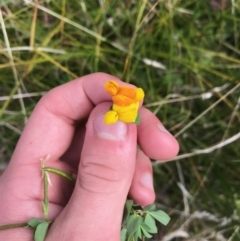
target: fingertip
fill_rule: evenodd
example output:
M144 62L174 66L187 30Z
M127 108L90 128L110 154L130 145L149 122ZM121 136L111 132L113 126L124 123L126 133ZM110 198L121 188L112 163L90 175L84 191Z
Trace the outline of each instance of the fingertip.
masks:
M150 204L154 202L155 198L155 194L153 184L153 180L152 167L150 159L140 150L138 148L137 155L137 159L135 171L130 190L129 195L135 202L143 206L149 205Z
M143 189L140 193L139 191L139 195L136 196L130 195L130 198L134 200L134 202L144 207L146 206L154 203L156 196L155 198L155 193L153 192L147 192L147 191Z
M141 118L141 122L138 128L138 142L142 149L146 155L153 159L160 160L167 160L171 159L177 155L179 151L179 145L175 137L168 131L165 128L154 114L150 111L145 108L141 108L140 112Z
M167 160L172 158L176 156L179 150L179 146L177 140L169 133L160 132L156 125L149 125L149 127L141 133L141 138L139 138L139 143L143 150L146 155L153 159L162 160ZM142 137L145 136L145 138Z
M162 148L162 152L163 158L160 158L166 160L170 159L174 157L178 154L179 150L179 144L175 137L161 124L160 124L157 126L160 131L159 138L161 138L161 141L164 141L164 145L163 143L164 148Z

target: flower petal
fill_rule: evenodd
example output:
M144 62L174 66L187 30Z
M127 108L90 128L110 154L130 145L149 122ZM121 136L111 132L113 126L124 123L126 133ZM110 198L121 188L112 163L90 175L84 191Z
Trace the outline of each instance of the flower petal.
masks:
M127 106L135 102L134 99L132 99L126 96L121 94L118 94L112 97L112 99L114 104L120 106Z
M120 85L118 94L120 94L130 98L134 100L136 96L136 89L131 87L125 86L121 87Z
M136 118L137 118L138 112L139 103L137 102L135 102L128 106L119 106L114 104L112 109L118 113L118 119L126 123L131 123L135 122Z
M117 121L119 117L117 112L113 110L111 110L107 112L106 113L104 116L104 123L107 124L113 124Z
M136 94L135 101L140 101L144 99L144 94L145 96L143 89L141 88L137 88L136 90Z
M117 94L119 90L119 86L117 82L115 81L110 81L106 83L105 84L105 88L107 92L111 95L115 95Z

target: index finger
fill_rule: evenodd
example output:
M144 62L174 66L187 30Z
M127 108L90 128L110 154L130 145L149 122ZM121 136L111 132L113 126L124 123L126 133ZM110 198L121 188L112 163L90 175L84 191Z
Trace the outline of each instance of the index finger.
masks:
M56 160L61 157L68 148L74 135L75 123L80 120L87 118L94 107L96 105L102 102L111 101L111 96L107 93L103 87L105 82L113 79L122 84L124 83L115 77L104 73L95 73L77 79L57 87L48 92L39 102L32 113L26 126L21 136L14 153L11 162L23 164L34 163L39 162L40 158L44 157L50 154L52 160Z

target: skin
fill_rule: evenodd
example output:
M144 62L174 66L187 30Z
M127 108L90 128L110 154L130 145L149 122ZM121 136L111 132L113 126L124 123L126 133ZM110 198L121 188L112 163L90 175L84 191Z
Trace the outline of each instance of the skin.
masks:
M46 94L39 102L35 108L20 138L8 167L0 179L0 191L1 195L0 204L0 225L27 222L32 218L43 218L41 207L41 202L43 198L42 175L40 170L41 164L40 159L50 154L50 159L46 161L45 166L54 167L69 173L77 174L77 178L75 188L71 183L56 175L50 174L52 186L49 190L49 198L50 206L49 219L54 221L46 237L46 241L77 240L91 241L95 240L102 241L111 240L120 241L119 236L123 209L125 201L128 195L138 203L142 205L152 204L155 198L154 190L151 183L152 171L150 159L165 160L172 158L178 153L179 147L175 138L164 129L160 121L148 110L142 107L140 110L141 122L139 126L132 124L117 123L110 127L105 127L100 124L103 115L109 108L111 104L111 96L107 94L103 87L106 81L115 80L121 85L128 85L115 77L104 73L96 73L82 77L53 89ZM10 240L27 241L33 240L33 230L19 228L0 232L0 240ZM148 185L141 184L141 179Z

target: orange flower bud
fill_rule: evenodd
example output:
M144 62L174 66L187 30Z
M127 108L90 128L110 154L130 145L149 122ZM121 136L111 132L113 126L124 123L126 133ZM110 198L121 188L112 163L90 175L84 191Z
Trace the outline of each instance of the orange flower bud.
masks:
M114 104L121 106L127 106L133 103L141 101L144 97L144 93L142 89L140 88L134 88L126 86L120 87L117 82L113 81L110 81L105 84L105 88L108 93L112 95L112 99Z

